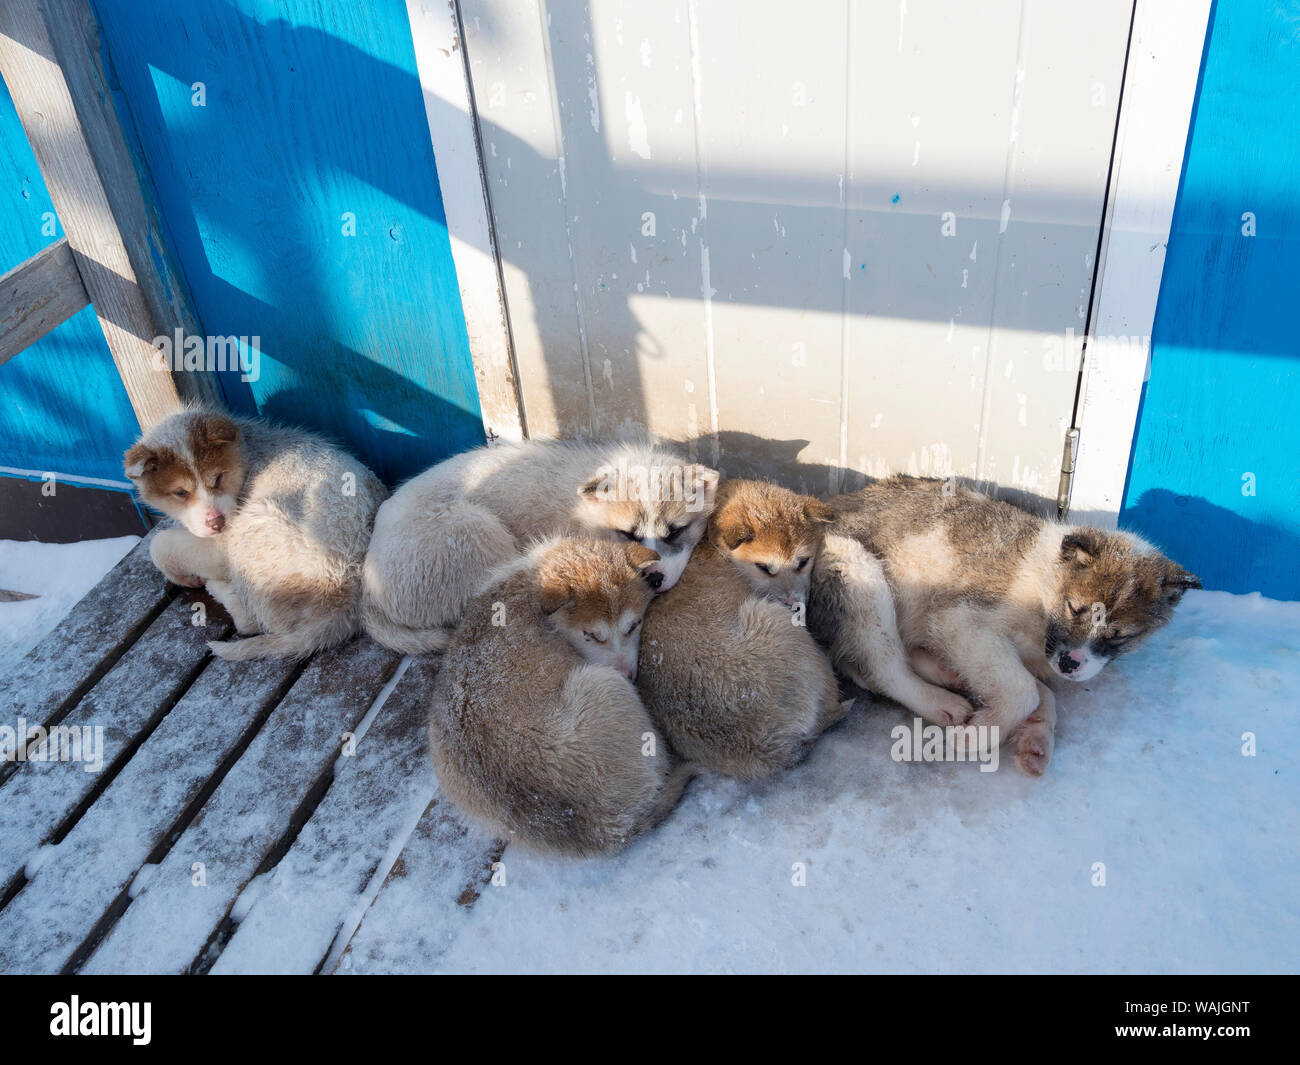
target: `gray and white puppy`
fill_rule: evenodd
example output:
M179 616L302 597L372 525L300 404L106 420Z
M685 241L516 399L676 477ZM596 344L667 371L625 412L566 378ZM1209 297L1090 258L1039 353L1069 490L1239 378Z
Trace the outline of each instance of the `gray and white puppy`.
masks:
M809 606L809 629L826 645L837 668L860 686L886 695L936 724L998 725L1002 742L1012 741L1017 766L1034 776L1045 771L1052 753L1056 703L1046 680L1087 681L1166 622L1187 589L1201 587L1198 579L1133 534L1055 523L949 482L898 476L829 501L836 514L815 567ZM951 686L976 697L978 711L950 690Z
M529 441L479 448L447 459L402 485L379 510L364 568L363 617L367 632L381 644L411 655L441 650L485 574L517 556L528 542L556 534L640 543L660 556L647 571L651 586L662 592L675 585L707 524L719 478L715 470L690 462L669 448L648 443Z
M227 660L304 656L344 641L360 630L360 575L374 515L387 491L374 474L352 456L309 432L196 407L170 416L149 430L124 455L124 469L146 503L179 523L158 533L151 546L151 559L170 581L193 587L203 586L229 612L238 632L251 638L209 643L214 653Z

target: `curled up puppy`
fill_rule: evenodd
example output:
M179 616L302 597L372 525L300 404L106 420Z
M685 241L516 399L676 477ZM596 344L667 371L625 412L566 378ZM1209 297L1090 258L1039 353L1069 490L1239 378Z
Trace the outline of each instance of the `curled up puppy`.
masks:
M1168 621L1187 589L1200 587L1199 579L1131 533L1056 523L950 482L899 476L831 500L836 515L815 572L809 611L810 628L828 647L834 665L862 687L889 696L936 725L996 726L1002 743L1011 743L1017 767L1034 776L1045 772L1053 751L1056 701L1048 682L1092 680L1112 659L1133 650ZM973 695L977 709L947 688Z
M171 582L205 589L228 611L242 640L210 642L213 653L230 661L279 656L300 658L344 641L359 631L360 574L374 514L387 492L376 476L351 455L306 431L203 409L191 409L168 417L145 433L124 455L124 469L145 503L176 521L176 526L160 530L151 543L151 558Z
M825 656L804 627L803 610L824 527L834 516L826 504L762 481L728 480L720 487L705 541L697 547L677 587L656 599L647 614L641 649L638 685L650 714L678 754L701 767L749 780L768 775L797 762L821 733L843 716L835 678Z
M429 728L431 751L440 787L455 803L503 837L545 851L587 856L620 847L661 820L676 804L695 767L675 762L633 687L643 615L655 593L647 577L659 556L640 544L552 538L490 575L453 635L433 690Z
M557 441L529 441L475 449L442 462L402 485L378 512L364 568L363 614L367 632L382 645L414 655L443 649L453 626L487 572L517 556L525 543L548 536L569 535L642 543L659 556L646 573L653 588L664 592L678 580L711 512L719 474L662 446L645 443L600 443Z

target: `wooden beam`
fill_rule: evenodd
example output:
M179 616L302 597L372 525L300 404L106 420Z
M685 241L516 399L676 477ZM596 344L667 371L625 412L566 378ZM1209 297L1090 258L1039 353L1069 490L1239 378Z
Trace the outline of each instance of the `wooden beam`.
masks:
M182 384L163 365L152 339L166 333L167 322L155 322L128 254L64 74L48 32L40 0L9 0L0 6L0 71L9 89L75 259L77 270L95 309L107 343L140 425L145 429L183 406ZM132 169L129 180L138 193L138 178ZM124 184L127 178L116 173L114 184Z
M178 327L186 337L205 335L190 301L188 285L166 237L157 207L147 191L152 185L141 151L133 150L135 135L124 129L113 101L116 82L105 68L99 26L88 0L38 0L45 15L45 23L121 238L153 321L161 334L172 336ZM192 371L176 376L181 397L224 406L214 374Z
M32 344L88 305L90 301L80 277L67 238L62 238L0 277L0 365Z

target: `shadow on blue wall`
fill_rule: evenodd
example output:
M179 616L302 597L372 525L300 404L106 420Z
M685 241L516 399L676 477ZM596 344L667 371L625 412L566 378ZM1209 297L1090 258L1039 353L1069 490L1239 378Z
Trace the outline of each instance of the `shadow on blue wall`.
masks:
M1297 546L1300 529L1300 361L1295 326L1295 292L1300 270L1300 213L1283 191L1293 185L1300 150L1300 23L1280 5L1257 4L1254 0L1217 0L1212 11L1151 342L1150 377L1143 388L1121 521L1170 549L1181 563L1199 572L1207 588L1262 592L1276 598L1300 599Z
M211 4L180 0L167 6L99 4L107 64L118 80L117 109L143 151L141 170L150 182L205 334L227 337L261 337L261 377L247 382L231 371L218 376L230 407L323 431L354 449L390 484L483 440L472 362L404 5L386 2L360 23L310 3ZM355 235L343 234L345 212L355 217ZM203 82L203 106L195 106L192 85Z
M1200 497L1177 494L1166 489L1149 489L1125 511L1123 526L1151 540L1171 557L1196 572L1205 587L1233 592L1248 592L1266 588L1271 598L1300 599L1300 540L1285 527L1250 519Z

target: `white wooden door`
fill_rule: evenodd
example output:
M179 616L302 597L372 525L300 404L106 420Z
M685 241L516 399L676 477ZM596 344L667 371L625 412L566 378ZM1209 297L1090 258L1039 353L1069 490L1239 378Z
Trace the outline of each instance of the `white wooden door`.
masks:
M972 478L1053 502L1078 382L1077 342L1085 330L1132 11L1132 0L1068 4L1037 0L811 0L798 6L776 0L461 0L460 10L525 420L530 436L651 434L699 443L700 457L734 473L775 475L809 491L828 492L895 471Z

